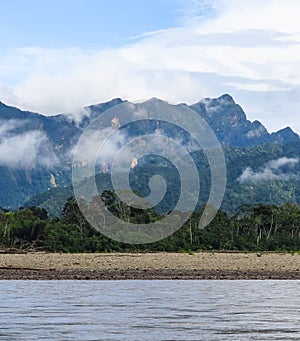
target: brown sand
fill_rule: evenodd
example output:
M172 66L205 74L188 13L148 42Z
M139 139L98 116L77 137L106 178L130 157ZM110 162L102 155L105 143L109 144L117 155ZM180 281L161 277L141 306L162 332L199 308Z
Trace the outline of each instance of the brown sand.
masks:
M201 252L192 254L170 253L120 253L102 254L98 253L70 254L30 252L21 254L0 253L0 279L300 279L300 255L277 253L241 253Z

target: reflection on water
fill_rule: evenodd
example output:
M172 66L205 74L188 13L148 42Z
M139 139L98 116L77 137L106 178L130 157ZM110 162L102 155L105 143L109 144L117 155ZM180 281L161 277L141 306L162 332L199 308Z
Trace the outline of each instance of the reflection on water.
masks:
M139 281L129 280L122 281L0 281L0 340L147 340L287 340L300 340L300 281Z

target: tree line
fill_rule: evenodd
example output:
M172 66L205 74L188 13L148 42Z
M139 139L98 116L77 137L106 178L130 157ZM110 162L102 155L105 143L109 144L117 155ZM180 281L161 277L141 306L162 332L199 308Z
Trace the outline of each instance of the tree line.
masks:
M75 199L71 196L67 201L60 217L49 216L45 209L34 206L11 211L0 209L0 243L3 248L9 248L43 250L55 252L106 252L161 251L190 252L202 250L229 250L252 251L300 251L300 207L294 203L286 203L280 206L260 204L250 205L242 205L233 215L229 215L223 211L219 211L211 223L205 229L199 229L198 224L202 213L201 209L193 212L190 218L180 229L170 236L154 243L134 245L118 242L107 237L92 227L82 214ZM154 222L163 218L162 214L157 213L154 209L142 210L127 206L120 201L113 192L104 191L101 196L102 201L111 212L122 219L134 223L145 223Z

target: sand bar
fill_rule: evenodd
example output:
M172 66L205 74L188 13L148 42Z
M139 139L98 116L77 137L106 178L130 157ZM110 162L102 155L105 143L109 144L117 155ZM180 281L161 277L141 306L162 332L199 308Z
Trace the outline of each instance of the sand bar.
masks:
M160 252L156 253L95 253L73 254L46 253L42 252L10 253L1 252L0 257L0 279L109 279L300 279L300 255L284 253L233 253L211 252L200 252L189 254Z

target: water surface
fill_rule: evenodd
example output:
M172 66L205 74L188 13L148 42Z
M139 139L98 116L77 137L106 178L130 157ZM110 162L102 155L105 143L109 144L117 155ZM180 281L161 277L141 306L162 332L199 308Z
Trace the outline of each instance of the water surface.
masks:
M0 281L0 340L119 340L261 340L300 340L300 281L278 281L274 280L262 281L214 281L208 280L196 281L153 281L128 280L120 281Z

